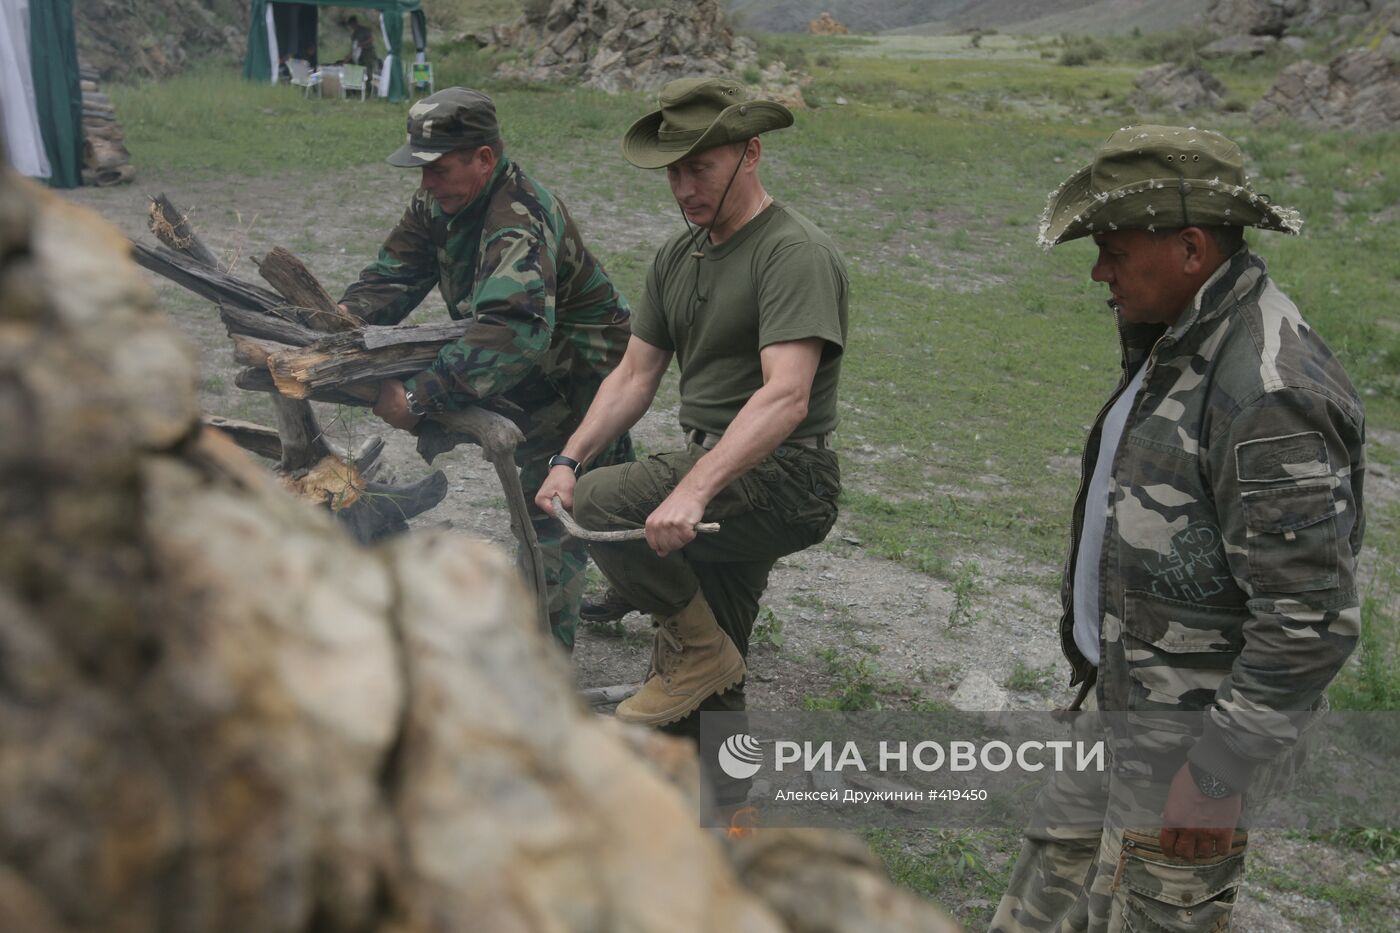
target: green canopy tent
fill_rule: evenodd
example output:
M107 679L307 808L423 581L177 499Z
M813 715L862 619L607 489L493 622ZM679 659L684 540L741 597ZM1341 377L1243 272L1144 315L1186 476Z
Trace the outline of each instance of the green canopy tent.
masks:
M410 14L414 17L413 32L421 60L423 54L426 34L420 0L252 0L250 25L244 69L244 78L255 81L277 81L279 58L274 8L281 5L357 7L379 11L382 36L386 46L379 88L380 95L391 101L401 101L407 98L403 70L399 60L403 34L403 14Z
M82 103L71 0L39 0L15 6L21 15L11 25L22 25L27 4L28 36L21 35L17 29L5 29L7 41L16 44L28 42L24 60L30 65L30 75L7 74L2 95L6 108L31 114L29 126L37 125L39 139L30 143L39 143L45 157L30 171L56 188L71 188L80 186L83 161ZM10 67L18 64L20 48L6 49Z

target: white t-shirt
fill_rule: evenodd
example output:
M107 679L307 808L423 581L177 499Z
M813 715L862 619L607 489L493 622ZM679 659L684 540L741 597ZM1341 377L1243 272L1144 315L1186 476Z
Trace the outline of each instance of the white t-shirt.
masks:
M1100 564L1106 532L1110 492L1110 475L1129 415L1142 387L1147 366L1143 364L1137 371L1104 418L1097 460L1088 485L1081 534L1074 572L1074 640L1080 651L1096 667L1100 661L1101 608L1100 603Z

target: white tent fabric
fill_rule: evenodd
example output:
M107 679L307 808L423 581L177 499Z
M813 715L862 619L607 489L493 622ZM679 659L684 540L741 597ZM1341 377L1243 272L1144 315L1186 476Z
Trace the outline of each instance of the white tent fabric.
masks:
M3 136L8 160L20 173L30 177L47 178L52 174L41 136L35 100L30 51L29 0L0 0L0 109L3 113Z
M269 3L266 8L265 15L269 59L271 67L270 81L274 84L278 84L280 77L279 71L280 57L280 51L278 47L275 24L274 9L273 4Z
M381 98L388 96L391 76L391 67L397 67L396 58L392 45L389 38L383 12L381 12L379 18L386 51L385 57L382 63L379 79L378 93Z

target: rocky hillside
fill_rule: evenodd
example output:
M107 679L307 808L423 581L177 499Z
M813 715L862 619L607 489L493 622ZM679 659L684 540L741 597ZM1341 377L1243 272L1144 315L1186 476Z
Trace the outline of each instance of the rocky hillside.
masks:
M1033 4L1020 0L727 0L746 28L769 31L805 31L810 20L825 10L857 32L952 32L978 28L1030 33L1091 33L1128 32L1137 27L1146 32L1168 32L1205 20L1217 31L1225 35L1249 32L1279 32L1288 27L1349 33L1364 24L1377 10L1394 4L1396 0L1037 0Z
M104 80L164 76L180 71L188 61L213 55L231 60L241 59L246 38L249 6L247 0L82 0L73 4L79 56L97 70Z

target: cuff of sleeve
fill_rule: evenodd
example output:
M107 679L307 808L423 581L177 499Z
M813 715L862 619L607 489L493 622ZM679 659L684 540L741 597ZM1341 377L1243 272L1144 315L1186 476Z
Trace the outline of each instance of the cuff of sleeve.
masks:
M445 411L449 406L449 392L446 383L433 370L426 370L404 381L405 390L412 392L421 407L428 412Z
M1208 719L1201 739L1192 747L1187 757L1197 768L1210 773L1240 793L1248 787L1254 771L1262 762L1240 754L1231 746L1225 731L1216 723Z

